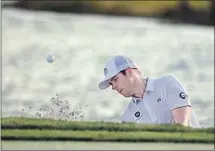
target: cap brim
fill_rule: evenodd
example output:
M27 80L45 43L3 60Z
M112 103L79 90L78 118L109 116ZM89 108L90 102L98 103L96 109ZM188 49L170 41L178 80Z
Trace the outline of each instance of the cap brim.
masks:
M110 85L108 80L104 80L102 81L98 84L98 88L101 90L103 90L109 87Z
M101 90L103 90L109 87L110 86L109 79L113 78L113 77L119 73L121 71L118 71L106 77L105 78L105 79L98 84L98 88Z

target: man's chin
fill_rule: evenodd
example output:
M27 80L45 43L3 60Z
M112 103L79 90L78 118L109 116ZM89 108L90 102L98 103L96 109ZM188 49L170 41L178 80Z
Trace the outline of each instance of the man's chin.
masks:
M120 94L127 98L131 96L130 95L122 94Z
M118 92L118 93L127 98L130 97L131 97L131 95L122 93L123 92Z

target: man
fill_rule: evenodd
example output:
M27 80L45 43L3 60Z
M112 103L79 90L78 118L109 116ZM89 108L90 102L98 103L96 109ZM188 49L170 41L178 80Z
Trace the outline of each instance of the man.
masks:
M200 126L198 122L192 109L190 101L186 91L184 87L180 83L173 75L169 75L158 78L143 78L140 71L138 66L132 60L125 56L121 55L118 55L111 58L105 63L104 70L105 79L98 84L99 89L103 90L111 86L113 90L117 91L117 92L125 97L132 97L132 101L128 105L124 113L121 118L121 122L136 122L150 124L179 124L196 128Z

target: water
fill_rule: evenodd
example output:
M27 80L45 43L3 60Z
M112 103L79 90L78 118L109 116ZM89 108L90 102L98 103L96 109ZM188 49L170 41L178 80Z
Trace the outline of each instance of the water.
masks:
M58 13L26 11L15 9L3 9L2 14L2 111L2 116L36 116L36 112L42 107L46 106L55 109L51 103L50 99L57 94L64 100L68 100L70 109L74 109L77 106L84 106L83 110L85 113L83 120L116 120L122 113L130 100L118 95L110 90L102 91L98 90L97 85L99 81L103 78L103 64L106 59L113 55L120 54L124 54L135 60L140 67L144 77L157 77L169 74L174 74L180 79L188 91L195 111L201 125L207 127L214 126L214 34L213 27L209 27L188 25L176 25L165 23L152 19L85 15L57 14ZM47 63L46 58L47 54L53 54L56 59L54 63Z

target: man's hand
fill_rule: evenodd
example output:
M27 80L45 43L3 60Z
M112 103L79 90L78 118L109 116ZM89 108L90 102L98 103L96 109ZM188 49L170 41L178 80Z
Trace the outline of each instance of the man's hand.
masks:
M185 126L189 126L189 122L191 110L191 107L190 106L186 106L184 107L176 108L172 110L173 120L174 123L177 124L181 124Z

